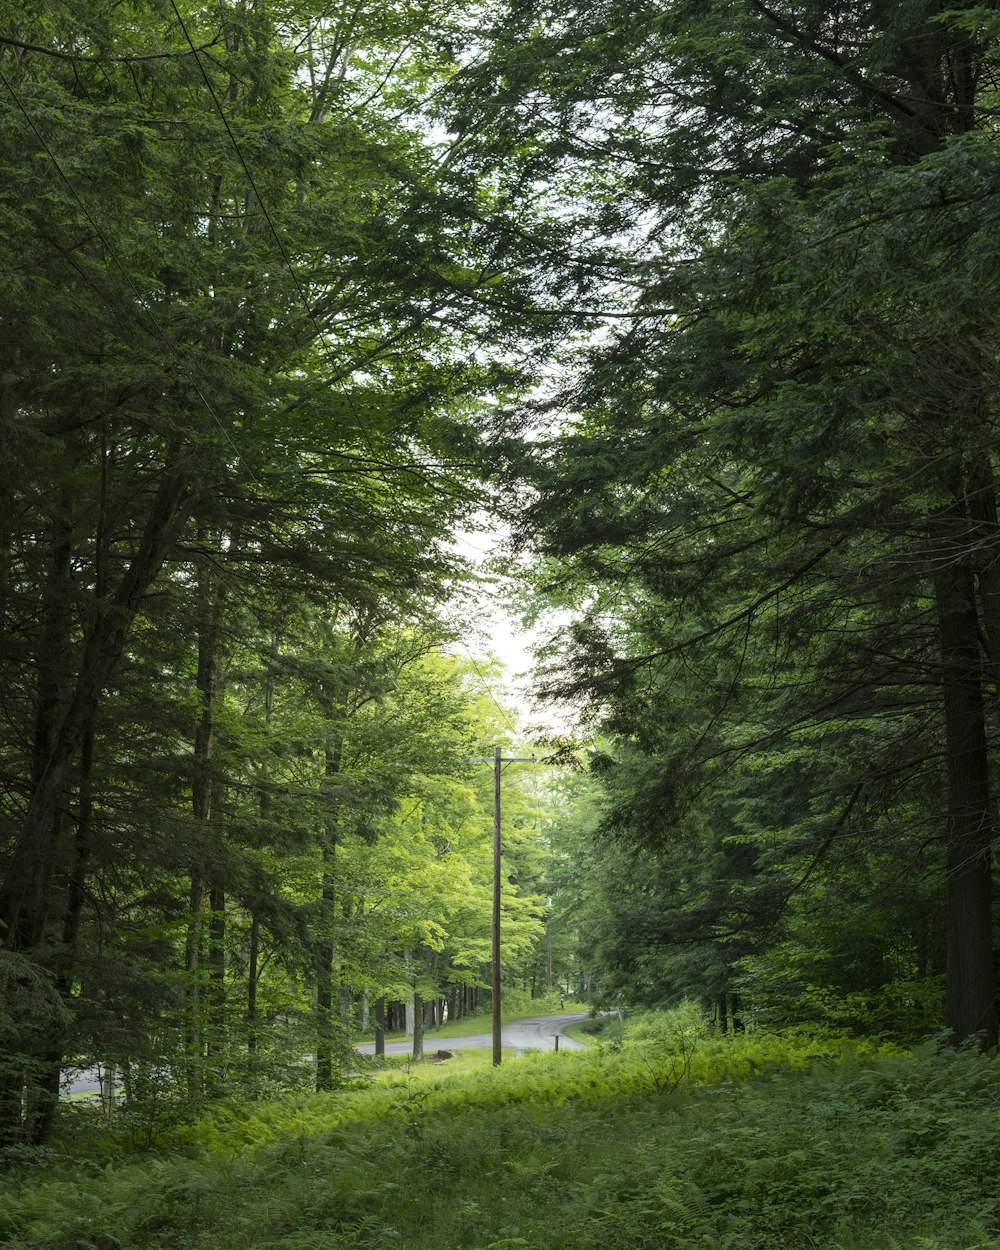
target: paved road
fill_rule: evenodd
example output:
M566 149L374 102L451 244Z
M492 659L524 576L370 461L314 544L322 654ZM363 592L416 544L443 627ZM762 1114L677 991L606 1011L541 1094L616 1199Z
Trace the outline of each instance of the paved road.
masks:
M95 1070L86 1070L72 1078L64 1092L75 1095L80 1095L84 1094L98 1096L102 1090Z
M588 1019L588 1013L567 1013L527 1018L503 1024L501 1035L502 1045L522 1052L528 1050L554 1050L557 1036L560 1050L586 1049L586 1045L567 1036L564 1032L566 1026ZM493 1046L491 1032L458 1037L441 1037L430 1031L424 1038L425 1054L438 1050L489 1049ZM412 1050L412 1040L386 1042L386 1054L409 1054ZM374 1055L374 1043L357 1046L360 1052Z
M559 1050L575 1050L586 1049L586 1045L567 1036L563 1031L566 1026L589 1018L588 1013L566 1013L527 1018L505 1024L502 1028L502 1045L520 1052L531 1050L555 1050L555 1037L559 1037ZM432 1032L425 1034L424 1053L429 1054L436 1050L492 1049L492 1033L484 1033L459 1037L441 1037ZM64 1089L64 1093L99 1096L100 1088L95 1069L77 1073ZM396 1055L412 1053L412 1040L387 1042L385 1049L387 1054ZM374 1043L367 1043L356 1047L361 1053L374 1054Z

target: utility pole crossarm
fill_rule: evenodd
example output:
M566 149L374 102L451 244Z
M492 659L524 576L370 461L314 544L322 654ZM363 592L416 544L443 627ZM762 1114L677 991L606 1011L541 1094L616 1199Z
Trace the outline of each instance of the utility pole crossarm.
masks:
M529 762L534 763L538 762L537 757L513 757L499 756L501 763L522 762ZM498 757L492 755L487 757L465 757L465 762L472 763L495 763Z

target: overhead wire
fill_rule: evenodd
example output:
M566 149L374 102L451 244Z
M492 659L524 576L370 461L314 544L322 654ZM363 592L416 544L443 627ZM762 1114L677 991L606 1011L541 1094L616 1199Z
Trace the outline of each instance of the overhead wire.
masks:
M510 716L495 697L482 670L464 643L458 642L470 663L482 682L484 691L497 709L507 726L516 737L520 733Z
M153 330L184 371L199 399L251 479L259 486L258 481L223 424L176 345L163 329L148 307L135 281L106 234L85 203L18 94L1 69L0 80L31 129L57 173L125 280L137 303Z
M316 333L316 341L328 362L334 364L329 347L325 340L325 330L317 318L308 300L298 273L293 264L283 241L219 99L216 91L175 0L170 0L171 8L203 78L212 101L280 253L284 265L293 281L299 300ZM363 441L373 461L379 460L370 439L368 426L349 392L344 386L342 380L333 375L331 379L339 389L357 423Z
M175 52L167 50L157 53L114 56L116 55L89 56L84 54L17 40L5 35L0 35L0 45L7 46L65 61L87 63L100 65L108 62L128 64L141 63L152 61L177 59L191 55L190 51ZM213 40L201 46L200 50L208 50L218 42L219 34Z

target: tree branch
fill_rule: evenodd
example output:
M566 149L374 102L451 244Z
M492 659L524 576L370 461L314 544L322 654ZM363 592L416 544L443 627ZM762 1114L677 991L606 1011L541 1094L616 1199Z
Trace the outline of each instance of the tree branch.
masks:
M221 31L209 42L197 48L178 51L167 51L143 55L99 56L91 56L80 53L62 51L49 47L28 43L0 35L0 45L12 47L28 52L33 52L68 61L101 64L109 62L130 63L187 57L210 48L219 42L222 36Z

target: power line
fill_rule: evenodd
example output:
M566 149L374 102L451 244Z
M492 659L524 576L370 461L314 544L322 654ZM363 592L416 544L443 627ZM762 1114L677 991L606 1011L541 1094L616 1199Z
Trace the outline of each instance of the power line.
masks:
M283 240L279 234L247 161L223 109L217 94L184 20L174 0L170 0L171 7L208 90L215 109L218 114L281 255L284 265L292 279L304 311L315 329L317 342L332 365L328 346L324 340L324 330L309 303L298 274L291 261ZM369 436L367 425L349 393L338 378L334 377L333 381L339 388L357 422L363 440L373 460L378 459Z
M91 56L76 52L69 52L46 46L20 41L0 34L0 45L12 47L28 52L32 52L67 61L94 64L119 63L130 64L161 60L177 59L190 56L191 52L181 52L165 51L157 53L126 55L113 55ZM212 40L193 51L209 50L221 39L221 33Z
M47 155L56 171L111 258L120 271L155 333L175 358L186 374L200 400L216 425L255 484L260 484L222 423L175 344L165 332L144 302L144 297L105 233L86 205L12 85L0 69L0 79Z
M468 660L483 683L484 690L499 712L503 720L514 735L518 736L519 732L509 715L498 701L487 683L487 679L469 650L462 642L457 643L465 653Z

